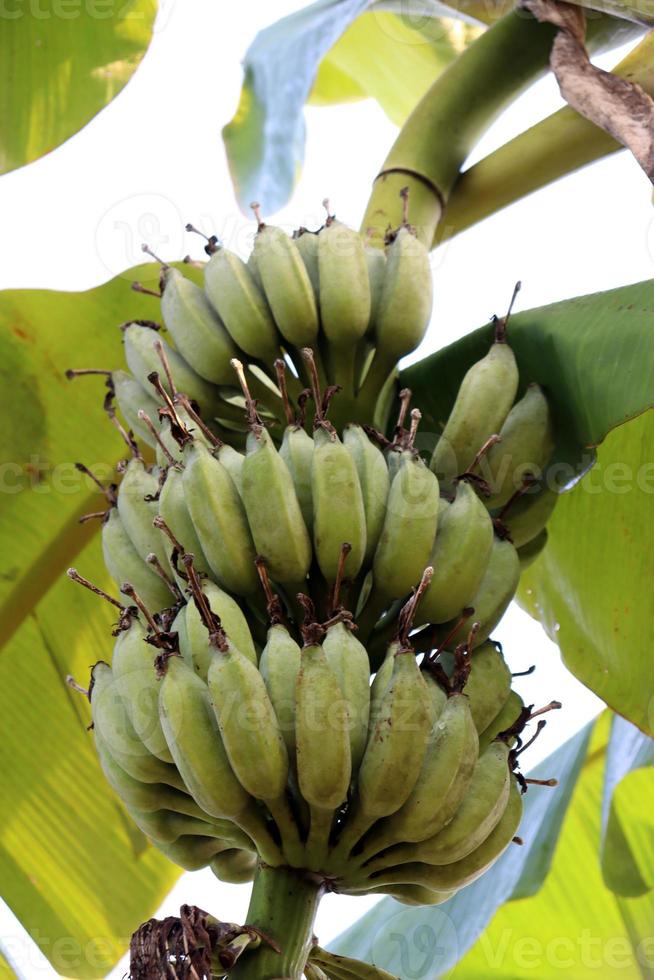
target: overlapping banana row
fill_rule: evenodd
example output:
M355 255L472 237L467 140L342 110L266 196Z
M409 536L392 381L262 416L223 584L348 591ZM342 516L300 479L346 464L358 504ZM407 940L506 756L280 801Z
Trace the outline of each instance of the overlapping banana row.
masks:
M118 485L104 489L109 505L101 523L105 563L122 596L113 659L94 668L90 694L97 749L107 778L142 831L183 868L211 867L225 881L251 879L258 860L321 872L334 890L351 893L384 892L415 905L441 901L483 872L514 838L522 809L515 773L523 728L531 716L515 692L499 646L488 640L515 593L522 567L541 550L556 497L542 479L553 448L548 400L536 384L520 389L517 365L501 321L489 353L469 369L429 464L415 447L421 417L404 391L392 438L350 419L353 406L374 404L398 357L421 339L432 298L421 271L426 257L406 224L392 237L386 253L369 251L361 237L329 218L324 229L292 239L262 223L248 265L209 240L204 292L171 268L163 268L162 311L174 349L149 324L128 324L123 333L130 372L111 373L106 408L130 449ZM155 450L156 462L147 464L138 440ZM126 426L113 413L114 394Z
M124 325L124 345L128 371L114 372L114 382L121 411L135 433L154 446L152 434L137 415L144 409L158 426L157 408L148 379L154 371L162 375L163 386L172 395L171 381L162 371L161 352L167 358L174 385L197 404L216 432L236 445L245 432L231 361L235 356L249 363L249 385L274 433L284 421L284 407L272 364L283 356L292 368L288 381L291 398L296 401L309 380L300 352L303 347L313 347L322 385L340 385L342 393L336 409L339 425L358 416L372 422L377 397L400 358L418 346L427 328L433 302L429 257L407 220L390 235L385 251L367 245L364 237L329 215L317 233L301 228L292 236L259 220L252 253L246 263L212 236L207 242L202 288L174 267L163 264L161 275L161 317L167 339L156 322L136 321Z

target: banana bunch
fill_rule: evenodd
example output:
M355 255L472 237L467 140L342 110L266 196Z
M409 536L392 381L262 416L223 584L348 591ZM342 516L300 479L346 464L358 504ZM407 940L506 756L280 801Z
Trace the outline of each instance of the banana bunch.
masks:
M97 752L105 775L138 828L173 861L188 869L210 866L223 881L250 881L259 863L308 869L347 894L386 893L408 904L437 904L483 873L515 838L526 783L517 766L525 727L536 714L521 702L499 645L490 639L517 589L521 571L541 553L556 499L545 478L553 447L552 419L545 391L520 379L503 318L488 353L468 370L430 460L418 451L421 413L405 389L390 439L372 426L398 359L421 342L432 307L428 256L409 225L406 198L404 220L381 252L329 214L318 233L301 229L292 237L261 221L247 263L210 237L203 287L162 263L161 304L164 329L147 320L123 325L127 371L72 371L106 376L105 410L127 449L116 482L105 487L87 470L106 502L99 516L105 564L121 598L109 597L72 569L71 577L107 598L118 611L113 656L95 665L88 692Z

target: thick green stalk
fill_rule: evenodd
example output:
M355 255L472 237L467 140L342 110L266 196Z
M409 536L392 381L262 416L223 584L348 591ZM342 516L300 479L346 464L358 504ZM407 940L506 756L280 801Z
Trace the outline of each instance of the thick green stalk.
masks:
M315 915L325 887L319 879L307 872L284 868L272 868L265 866L258 869L254 882L246 924L259 928L281 948L281 954L264 942L255 950L244 954L230 973L230 980L273 980L278 977L287 980L300 980L311 947Z
M522 197L588 164L623 148L616 140L568 107L565 107L525 131L462 174L453 191L437 236L438 244ZM650 95L654 95L654 34L649 34L614 70L615 74L638 84Z
M398 195L402 186L410 187L410 219L424 242L430 246L444 205L466 158L485 131L510 102L546 70L554 32L550 25L540 24L526 11L517 9L510 12L476 40L439 76L405 123L376 180L362 226L364 230L372 229L378 242L388 226L397 227L402 219L402 201Z

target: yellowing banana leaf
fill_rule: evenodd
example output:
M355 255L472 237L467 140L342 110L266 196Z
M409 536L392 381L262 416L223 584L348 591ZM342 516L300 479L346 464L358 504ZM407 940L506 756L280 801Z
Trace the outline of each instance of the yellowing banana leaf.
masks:
M222 133L238 200L245 211L254 198L262 202L264 212L274 212L288 200L299 174L304 156L304 132L303 107L309 98L317 105L369 97L377 98L392 119L401 123L435 77L479 31L465 23L424 17L407 17L374 8L365 14L370 0L319 0L259 32L247 52L244 63L245 75L238 110Z
M12 170L33 160L52 150L79 130L122 90L136 69L150 41L157 5L155 0L127 0L118 4L88 2L67 4L52 0L40 0L37 6L18 3L6 3L0 18L0 172Z
M654 366L651 356L654 280L522 312L509 322L509 339L518 360L523 384L534 381L544 386L553 411L557 439L556 474L561 484L592 466L598 444L600 462L572 492L563 495L549 527L549 543L543 555L525 575L522 597L560 647L567 667L611 707L647 733L654 731L654 678L648 666L653 637L654 600L650 584L653 567L651 463L654 441L652 413L622 426L650 407L654 400ZM426 430L435 436L446 419L466 369L488 349L492 328L483 328L403 371L400 382L412 389L426 417Z
M97 522L78 525L81 513L103 509L103 498L73 466L80 459L106 479L124 450L117 433L103 416L103 379L83 378L71 383L63 375L68 367L114 368L122 365L119 324L127 319L157 317L158 302L130 291L130 280L156 281L156 266L141 267L89 292L9 291L0 294L0 409L5 420L1 440L0 549L4 557L0 588L0 714L3 719L0 764L4 782L0 802L0 887L3 897L58 970L69 977L103 977L125 948L133 927L153 912L179 872L148 845L123 816L100 771L87 727L89 715L87 704L64 684L69 672L85 685L91 663L110 655L112 609L69 581L64 572L72 563L103 585Z
M496 910L514 895L529 895L537 891L549 869L575 788L595 756L595 747L603 755L608 739L608 717L593 735L593 744L589 747L594 725L588 725L533 770L535 778L549 778L556 774L560 786L554 791L532 786L524 798L525 809L519 832L524 842L523 846L512 845L489 872L438 907L408 908L390 898L384 899L330 945L332 952L355 957L383 968L403 978L430 980L449 975L458 961L483 933Z
M14 972L11 968L4 956L0 955L0 980L16 980L16 976Z

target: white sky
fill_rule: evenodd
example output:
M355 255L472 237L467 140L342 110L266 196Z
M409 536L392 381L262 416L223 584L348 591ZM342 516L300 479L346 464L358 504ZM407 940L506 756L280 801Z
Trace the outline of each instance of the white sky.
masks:
M0 287L88 288L141 261L140 243L146 239L169 260L201 248L182 231L187 220L216 228L231 246L245 251L254 225L237 210L219 132L235 111L241 80L240 61L255 31L303 4L289 0L255 0L230 7L229 21L215 0L165 0L152 46L131 84L83 132L42 160L0 179L0 211L5 232L0 243ZM651 186L636 164L624 152L568 178L464 233L433 256L436 302L432 325L418 357L486 322L490 313L503 311L515 280L524 281L517 308L521 309L654 276ZM372 181L396 132L375 103L365 102L343 107L307 110L308 137L305 169L291 204L271 220L293 227L320 223L322 198L329 196L341 219L359 224ZM525 700L543 703L555 697L565 702L530 753L534 764L596 713L600 703L562 668L557 650L538 626L516 607L511 609L498 633L514 671L538 663L537 675L519 682ZM207 871L184 875L157 914L177 914L181 902L195 903L230 921L244 921L250 886L224 886ZM553 80L547 79L533 88L489 132L474 156L483 155L562 104ZM12 953L12 963L22 978L44 980L55 974L5 906L0 901L0 931ZM329 896L320 909L316 934L327 943L373 902ZM603 68L618 62L624 51L600 59ZM111 975L123 976L125 961Z

